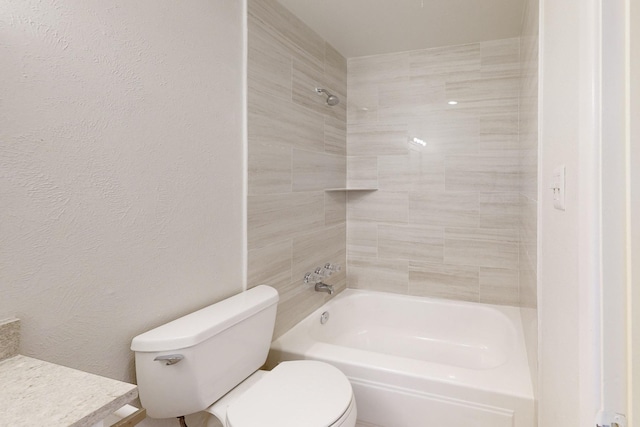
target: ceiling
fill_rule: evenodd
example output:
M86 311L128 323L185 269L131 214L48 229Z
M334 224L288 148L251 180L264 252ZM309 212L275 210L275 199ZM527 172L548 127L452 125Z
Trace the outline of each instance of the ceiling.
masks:
M461 44L519 36L520 32L525 0L277 0L318 33L346 58Z

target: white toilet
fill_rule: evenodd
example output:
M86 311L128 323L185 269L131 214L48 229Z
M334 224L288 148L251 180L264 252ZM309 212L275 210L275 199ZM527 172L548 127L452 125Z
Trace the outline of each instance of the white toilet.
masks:
M205 410L214 415L227 427L355 427L357 411L351 386L345 375L335 367L325 363L313 361L283 362L271 371L258 370L266 360L274 328L278 297L277 290L267 286L259 286L166 324L134 338L131 347L135 354L136 370L140 401L151 418L174 418Z

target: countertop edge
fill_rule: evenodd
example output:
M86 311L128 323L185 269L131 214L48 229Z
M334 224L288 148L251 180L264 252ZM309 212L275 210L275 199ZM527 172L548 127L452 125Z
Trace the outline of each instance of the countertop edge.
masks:
M103 420L123 406L130 403L138 397L138 393L137 386L134 385L134 388L127 393L115 399L109 404L77 421L68 427L88 427L92 426L98 422Z
M0 320L0 361L6 360L19 354L20 336L20 320L16 318L10 318L8 319Z

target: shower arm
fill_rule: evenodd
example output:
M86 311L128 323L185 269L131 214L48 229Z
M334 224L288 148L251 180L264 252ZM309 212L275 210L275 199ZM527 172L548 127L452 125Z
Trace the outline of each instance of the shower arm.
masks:
M332 107L336 105L340 102L339 98L335 95L334 95L327 90L323 88L316 87L315 90L318 95L320 95L324 94L328 97L326 101L328 105Z

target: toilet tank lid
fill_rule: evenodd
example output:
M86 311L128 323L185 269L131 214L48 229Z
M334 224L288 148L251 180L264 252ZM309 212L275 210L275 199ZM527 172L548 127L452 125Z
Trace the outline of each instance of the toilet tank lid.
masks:
M150 352L179 350L196 345L260 311L278 302L278 292L273 288L265 285L261 285L221 301L170 322L135 337L131 344L131 350L135 352Z

